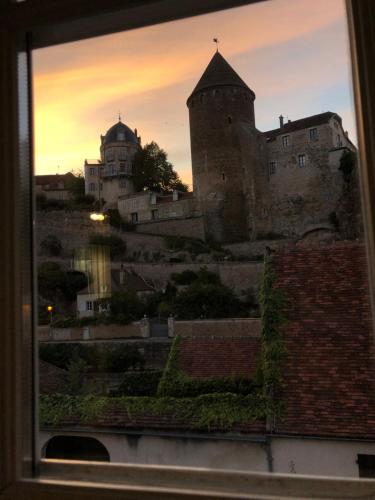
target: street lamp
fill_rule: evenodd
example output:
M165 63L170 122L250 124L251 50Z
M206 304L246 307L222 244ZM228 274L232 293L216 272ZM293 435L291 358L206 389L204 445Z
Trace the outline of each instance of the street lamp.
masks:
M50 327L52 323L52 316L53 310L53 306L49 305L48 307L47 305L47 311L49 312L50 318Z

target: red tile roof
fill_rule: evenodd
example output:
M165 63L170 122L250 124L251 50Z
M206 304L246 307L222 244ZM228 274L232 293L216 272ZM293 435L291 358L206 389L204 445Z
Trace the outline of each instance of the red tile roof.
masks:
M181 342L180 360L182 372L192 377L202 378L239 376L252 379L255 374L260 346L260 339L254 338L214 338L210 339L202 338L184 338Z
M277 424L276 432L281 433L326 436L368 437L375 438L374 355L373 333L369 300L366 257L363 245L351 242L312 248L302 247L276 254L274 260L277 276L277 286L283 290L289 302L286 312L290 321L284 332L287 355L284 370L284 388L280 395L286 402L286 418Z

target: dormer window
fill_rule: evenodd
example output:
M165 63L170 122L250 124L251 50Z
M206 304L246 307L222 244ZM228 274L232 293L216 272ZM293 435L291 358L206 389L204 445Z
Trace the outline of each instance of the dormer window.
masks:
M125 134L122 130L121 132L118 132L117 135L117 140L120 141L125 141Z
M286 136L282 136L282 146L284 147L288 147L290 144L290 136L288 135L284 135Z

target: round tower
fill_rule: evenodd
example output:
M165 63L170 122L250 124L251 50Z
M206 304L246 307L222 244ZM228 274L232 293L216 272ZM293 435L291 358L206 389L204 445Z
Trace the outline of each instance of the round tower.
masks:
M193 182L193 187L198 206L204 216L206 236L216 241L227 242L248 239L252 231L249 197L255 199L254 178L256 168L252 170L251 163L258 162L257 153L261 139L260 134L255 128L254 106L255 94L231 67L219 52L216 52L187 101L189 112Z

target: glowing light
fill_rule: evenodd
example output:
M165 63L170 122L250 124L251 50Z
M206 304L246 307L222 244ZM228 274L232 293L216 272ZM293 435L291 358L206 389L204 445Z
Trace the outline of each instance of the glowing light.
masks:
M49 305L48 307L47 305L47 310L48 312L52 312L53 310L53 306Z
M105 219L105 215L101 213L91 213L90 215L90 219L94 221L103 221Z

